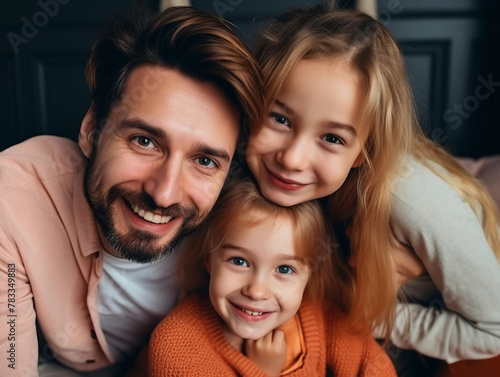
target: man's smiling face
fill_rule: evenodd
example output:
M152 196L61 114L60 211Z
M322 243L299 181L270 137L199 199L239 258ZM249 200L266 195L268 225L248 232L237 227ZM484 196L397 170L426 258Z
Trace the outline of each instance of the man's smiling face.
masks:
M82 122L80 145L89 160L84 183L86 197L98 223L102 242L109 253L139 262L150 262L167 253L183 236L200 224L214 205L227 176L239 133L239 114L220 89L210 83L197 81L175 70L145 65L135 69L130 75L122 97L127 106L119 104L112 110L96 145L93 144L94 121L89 112ZM157 76L152 81L152 71Z

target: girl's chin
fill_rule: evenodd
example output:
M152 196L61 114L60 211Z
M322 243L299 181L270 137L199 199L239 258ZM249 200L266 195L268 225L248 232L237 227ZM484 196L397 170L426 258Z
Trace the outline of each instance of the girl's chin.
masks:
M267 189L261 191L264 197L270 201L274 203L284 207L288 207L299 204L306 200L300 200L300 198L292 198L277 189L271 189L267 188Z
M241 334L241 336L235 333L235 335L244 340L257 340L262 338L269 332L263 333L258 332L260 333L251 332L253 333Z

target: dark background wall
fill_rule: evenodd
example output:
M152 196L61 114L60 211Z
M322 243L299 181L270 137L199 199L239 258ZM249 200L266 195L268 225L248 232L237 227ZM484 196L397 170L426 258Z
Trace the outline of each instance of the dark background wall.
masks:
M378 19L388 27L401 45L416 98L422 124L428 135L457 155L476 157L500 153L500 0L378 0ZM84 69L95 34L96 27L104 20L115 14L129 14L133 0L1 0L0 6L0 150L34 135L43 134L54 134L76 139L81 119L89 106L89 92L85 82ZM318 0L192 0L191 4L227 18L237 25L244 40L251 46L255 34L266 20L291 7L314 5ZM158 1L142 0L146 5L154 9L158 7ZM353 1L343 0L344 7L352 6Z

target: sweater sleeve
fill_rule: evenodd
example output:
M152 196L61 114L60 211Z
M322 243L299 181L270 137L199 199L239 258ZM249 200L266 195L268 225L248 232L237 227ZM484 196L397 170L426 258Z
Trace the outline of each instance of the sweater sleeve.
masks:
M464 359L484 359L500 354L500 266L484 234L480 223L470 207L455 190L429 170L417 165L396 187L392 223L394 232L399 241L410 246L422 261L429 275L412 280L404 286L407 300L398 303L394 330L391 335L393 343L402 348L414 349L420 353L452 363Z
M393 364L386 353L370 334L368 330L363 331L359 328L356 330L352 328L351 323L347 321L346 317L339 309L332 306L327 306L325 312L327 344L327 361L328 367L336 377L348 377L352 376L367 377L397 377Z
M201 377L206 376L206 367L198 362L192 362L195 357L194 351L204 347L200 345L201 340L188 334L181 339L182 331L179 326L171 326L172 321L168 318L158 325L150 339L148 361L149 359L149 372L152 377L182 376L187 375L195 377ZM175 327L179 330L173 331Z
M367 336L364 341L364 356L363 361L359 375L361 377L396 377L397 375L392 363L385 351L375 341L371 336Z
M224 368L225 364L211 346L207 335L193 309L192 300L183 302L160 323L153 332L149 344L149 352L148 359L150 376L155 377L182 376L198 377L217 376L232 376L231 372Z

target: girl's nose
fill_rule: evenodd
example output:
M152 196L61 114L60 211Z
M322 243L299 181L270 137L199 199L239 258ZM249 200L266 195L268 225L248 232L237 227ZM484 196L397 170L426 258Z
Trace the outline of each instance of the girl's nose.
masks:
M271 298L271 291L267 283L261 280L251 280L243 289L243 294L248 297L255 301L260 300L265 300Z
M276 155L276 160L286 169L292 171L303 171L307 169L310 165L310 147L308 141L301 138L293 138L285 145L282 148Z

